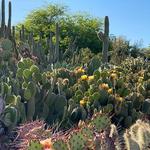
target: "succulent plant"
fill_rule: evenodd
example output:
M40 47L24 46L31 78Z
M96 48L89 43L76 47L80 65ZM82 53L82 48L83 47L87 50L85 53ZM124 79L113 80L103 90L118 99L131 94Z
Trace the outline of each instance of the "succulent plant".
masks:
M108 63L108 54L109 40L109 20L108 16L105 16L104 23L104 33L100 32L97 34L99 39L103 42L103 47L102 54L103 52L102 59L103 64L104 63Z
M32 141L29 143L28 150L42 150L43 149L41 144L39 143L41 142L36 141Z
M58 149L65 150L69 150L68 147L67 143L65 141L61 140L57 140L53 142L53 148L56 150L60 150Z
M135 149L139 150L138 149L140 150L145 149L149 149L150 143L150 131L149 133L150 124L147 123L143 121L139 120L137 120L137 122L133 125L124 133L124 137L127 150Z

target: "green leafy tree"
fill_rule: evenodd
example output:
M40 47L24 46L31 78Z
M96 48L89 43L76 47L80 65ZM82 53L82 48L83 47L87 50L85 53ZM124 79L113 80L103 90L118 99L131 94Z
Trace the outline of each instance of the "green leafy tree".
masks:
M47 37L51 30L51 32L55 32L55 26L56 22L59 22L60 26L60 40L61 38L60 45L61 49L63 50L67 49L68 45L73 41L76 39L76 44L80 50L80 48L89 48L94 52L96 53L101 51L101 45L103 45L99 41L97 37L96 32L98 29L99 31L102 26L102 24L100 19L86 14L81 14L70 15L67 10L67 7L65 6L55 4L51 4L46 7L35 10L28 15L23 23L27 31L31 32L32 30L34 33L35 39L39 39L39 32L43 33L43 39ZM55 41L54 37L53 40ZM17 26L20 27L20 25Z
M67 41L68 42L76 37L77 38L76 43L79 48L88 48L92 50L92 52L96 52L94 53L100 52L102 44L98 39L96 34L96 30L99 30L102 25L100 19L89 16L91 15L83 14L77 14L75 15L68 15L64 18L62 18L61 22L62 30L61 35L62 39L66 39ZM62 45L65 45L69 43L67 43L66 43ZM66 41L61 41L64 42Z

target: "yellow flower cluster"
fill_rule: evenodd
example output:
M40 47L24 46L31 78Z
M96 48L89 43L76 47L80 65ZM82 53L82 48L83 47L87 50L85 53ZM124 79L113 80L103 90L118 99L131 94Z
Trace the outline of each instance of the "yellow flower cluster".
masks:
M75 71L76 74L85 73L85 71L81 66L80 68L76 68Z
M81 100L80 101L80 106L85 106L86 105L86 101L83 99Z
M83 76L80 77L82 78L80 79L85 81L86 80L90 81L94 80L94 76L81 75Z
M80 99L80 106L85 106L88 101L88 97L84 97L81 101Z
M116 80L118 77L119 76L115 73L112 73L110 76L111 81L112 80Z
M90 81L94 80L94 75L92 76L88 76L88 80Z
M88 79L88 76L86 75L82 75L81 78L81 80L85 80L84 81Z
M123 101L123 97L122 97L118 95L117 94L116 99L118 102L122 102Z
M99 85L99 89L108 90L109 90L109 85L105 83L103 83Z
M110 94L113 94L113 89L111 88L106 91Z

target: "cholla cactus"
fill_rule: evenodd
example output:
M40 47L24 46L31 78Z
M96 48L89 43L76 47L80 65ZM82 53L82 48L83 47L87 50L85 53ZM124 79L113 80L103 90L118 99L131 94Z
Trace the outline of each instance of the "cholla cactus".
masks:
M125 132L124 137L125 143L127 150L148 150L150 147L150 124L145 122L141 120L137 120L137 122L133 125Z

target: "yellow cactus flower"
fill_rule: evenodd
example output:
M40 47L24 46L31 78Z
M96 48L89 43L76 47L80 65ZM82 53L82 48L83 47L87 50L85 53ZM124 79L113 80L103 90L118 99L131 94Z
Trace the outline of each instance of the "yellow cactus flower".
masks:
M138 82L142 82L144 78L145 77L139 77Z
M94 80L94 76L89 76L88 79L89 81Z
M110 76L110 77L112 80L116 80L117 78L118 77L116 73L112 73Z
M108 84L102 83L104 84L100 84L99 86L99 90L100 89L108 90L109 88Z
M54 150L52 147L52 142L50 137L49 139L47 139L40 141L41 145L43 146L43 150Z
M116 99L117 101L122 102L123 101L123 97L117 96Z
M80 68L76 71L79 73L84 73L86 71L82 68Z
M88 76L86 75L82 75L81 78L83 80L87 80L88 78Z
M84 99L82 100L80 100L80 106L85 106L86 102Z
M108 90L107 92L110 94L113 94L113 89L111 88L109 89Z

